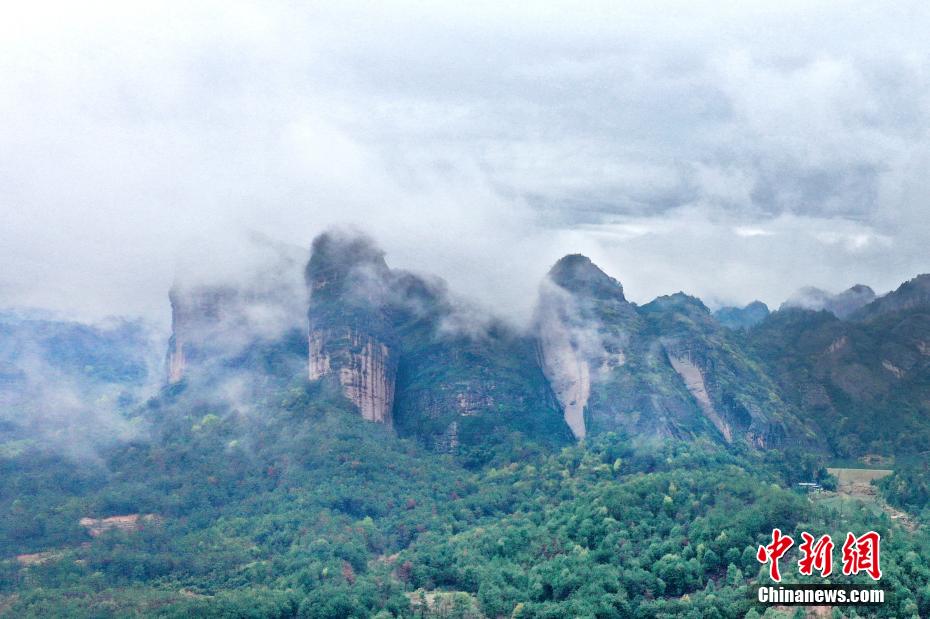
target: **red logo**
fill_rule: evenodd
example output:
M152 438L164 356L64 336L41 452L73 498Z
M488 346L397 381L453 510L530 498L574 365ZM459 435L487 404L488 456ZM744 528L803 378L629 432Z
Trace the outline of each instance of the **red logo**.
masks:
M804 541L799 547L803 556L798 562L800 573L804 575L812 575L815 568L820 572L821 577L828 577L832 571L832 554L834 545L829 535L824 535L814 543L814 537L806 531L801 534Z
M866 572L873 580L879 580L882 576L880 566L880 535L874 531L870 531L857 538L850 531L842 548L843 560L843 575L854 575L862 571Z
M780 582L781 578L778 561L795 542L790 536L783 536L780 529L775 528L772 533L772 543L766 546L760 546L757 552L757 558L759 562L764 564L771 561L770 570L770 577L776 582Z
M842 574L847 575L855 575L864 571L874 580L879 580L882 575L880 567L880 535L872 530L859 537L850 532L842 548ZM808 532L801 532L803 542L798 546L801 556L798 565L800 574L810 576L817 570L822 578L832 574L834 543L828 534L817 539ZM782 534L781 530L776 528L772 532L772 543L758 548L757 559L762 564L770 563L770 578L776 582L782 581L778 562L795 543L790 536Z

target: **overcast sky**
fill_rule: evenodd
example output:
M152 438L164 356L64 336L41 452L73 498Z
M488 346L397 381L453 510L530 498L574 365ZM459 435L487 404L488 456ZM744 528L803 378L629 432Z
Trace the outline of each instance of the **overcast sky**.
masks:
M776 306L802 284L838 290L861 281L881 292L930 267L930 10L926 2L764 3L571 3L574 9L541 3L252 3L219 2L6 4L0 27L0 304L48 307L81 318L136 313L167 324L167 295L180 255L198 248L203 269L238 267L242 235L254 231L302 247L329 225L348 223L364 228L382 244L392 265L439 273L454 289L517 317L531 307L539 277L564 252L585 252L623 284L634 302L683 289L713 303L762 300Z

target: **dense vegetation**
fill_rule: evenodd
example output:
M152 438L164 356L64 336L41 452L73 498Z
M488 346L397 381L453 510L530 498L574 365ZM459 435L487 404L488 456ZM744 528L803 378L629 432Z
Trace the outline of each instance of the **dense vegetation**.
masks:
M710 442L639 442L611 433L563 450L536 446L518 433L504 436L481 463L428 451L416 442L395 437L388 428L362 421L337 390L323 382L269 387L247 402L217 403L184 383L165 392L139 412L138 422L149 426L148 438L102 450L97 461L71 462L34 447L8 452L0 461L0 557L0 612L15 616L166 616L357 617L380 616L510 617L737 616L765 612L751 601L760 568L754 552L776 525L786 531L840 532L876 528L885 536L883 585L895 595L887 605L858 612L899 617L930 613L930 572L921 558L930 550L930 538L921 530L912 533L871 512L848 506L839 511L790 490L793 480L822 476L817 458L790 458L738 449L728 450ZM92 538L77 520L132 513L158 514L138 531L109 531ZM42 552L29 566L11 557Z
M800 409L815 423L832 452L842 456L859 456L865 454L917 454L925 451L930 438L927 405L930 400L930 356L926 345L930 338L930 314L923 307L908 311L879 315L866 322L843 321L828 312L793 309L776 312L750 331L747 338L751 350L761 359L785 398Z
M924 517L930 517L930 465L926 462L906 461L896 466L893 474L880 480L878 484L883 494L890 503L899 507L919 513L924 512Z
M776 612L755 603L753 593L768 578L755 553L776 526L799 541L801 530L842 540L848 531L881 533L886 605L845 609L844 616L930 616L929 476L926 461L930 318L920 307L870 317L867 322L842 321L824 312L780 310L750 329L726 330L698 300L679 293L638 308L625 300L621 285L581 256L568 257L553 268L553 281L564 288L542 301L538 326L596 339L590 367L598 373L586 406L587 441L575 444L539 362L540 340L493 320L476 320L452 302L441 283L386 268L380 253L364 242L331 262L310 262L310 332L323 343L318 361L332 370L307 381L307 331L298 326L274 337L251 337L235 316L224 323L213 310L201 316L212 328L200 340L181 329L185 377L145 403L139 396L151 376L140 326L123 324L104 329L15 318L0 320L0 615L17 617L202 616L231 617L749 617ZM342 372L363 380L361 353L375 344L388 348L380 377L394 386L393 427L364 421L340 381ZM856 457L868 453L895 457L895 473L877 482L882 497L848 492L802 494L797 482L818 482L829 491L838 487L824 467L828 456ZM798 581L796 548L782 563L787 582ZM682 374L699 369L705 397ZM364 268L342 269L361 256Z

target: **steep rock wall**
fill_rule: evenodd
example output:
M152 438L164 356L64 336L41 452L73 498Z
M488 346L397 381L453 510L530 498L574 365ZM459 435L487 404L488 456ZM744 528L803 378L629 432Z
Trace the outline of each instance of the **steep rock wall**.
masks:
M238 292L227 286L200 286L189 288L174 286L169 294L172 312L172 333L166 360L167 370L167 383L172 384L180 382L189 374L192 362L201 359L209 359L219 354L220 343L225 339L218 336L224 323L229 321L229 309L235 305Z
M729 444L733 439L732 429L725 419L721 416L715 408L708 393L703 373L699 367L694 363L688 355L678 355L668 350L668 358L672 366L682 379L686 387L695 399L704 414L720 432Z
M577 440L583 439L586 435L584 413L591 391L591 371L589 361L573 342L569 328L559 320L556 312L545 311L540 313L539 332L539 345L542 368L563 410L565 420Z
M537 360L535 342L495 318L476 312L450 295L443 281L389 268L381 251L365 236L344 231L330 231L315 238L305 274L310 303L308 310L309 378L337 385L365 419L391 424L399 435L414 437L439 451L454 452L499 443L516 431L557 445L568 441L571 435Z
M184 353L184 344L177 337L173 337L169 347L167 363L168 370L167 379L169 384L175 384L179 382L184 378L186 366L186 359Z
M628 397L634 391L618 385L614 379L625 374L631 337L640 329L634 308L624 299L622 286L595 266L588 258L580 255L569 255L557 262L541 284L536 310L535 329L540 365L562 410L565 421L577 440L585 438L600 420L615 419L637 409Z
M370 421L391 424L394 400L397 363L395 356L388 346L371 336L350 328L336 330L317 329L309 333L309 380L318 380L329 375L335 375L348 399L357 406L362 417Z

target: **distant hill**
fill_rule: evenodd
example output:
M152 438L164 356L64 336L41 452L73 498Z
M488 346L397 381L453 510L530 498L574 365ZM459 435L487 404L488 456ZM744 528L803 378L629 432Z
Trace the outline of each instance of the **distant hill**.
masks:
M123 416L157 389L162 343L144 323L114 318L96 326L54 319L49 316L7 311L0 313L0 441L23 440L46 442L66 451L85 452L92 449L92 442L116 440L132 432Z
M713 316L720 324L731 329L745 329L754 326L766 318L770 312L768 306L760 301L754 301L743 307L725 306L714 311Z
M930 312L916 306L883 315L872 311L868 322L844 321L825 311L787 309L776 312L748 333L748 343L779 386L781 393L819 427L835 452L844 455L857 455L865 453L923 452L930 437Z
M922 274L904 283L897 289L859 308L851 314L850 319L865 321L896 312L912 310L930 310L930 274Z
M858 284L842 292L835 294L830 293L818 288L812 287L803 288L796 292L793 296L783 303L780 309L797 308L817 311L822 310L828 311L840 318L847 318L859 309L875 300L876 296L873 290L865 285Z

